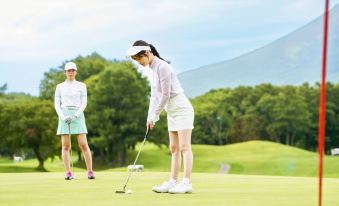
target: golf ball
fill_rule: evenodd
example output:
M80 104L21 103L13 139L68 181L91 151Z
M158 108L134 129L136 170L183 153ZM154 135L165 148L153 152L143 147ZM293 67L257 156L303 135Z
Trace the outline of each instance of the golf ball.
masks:
M130 189L128 189L127 192L127 194L132 194L132 190Z

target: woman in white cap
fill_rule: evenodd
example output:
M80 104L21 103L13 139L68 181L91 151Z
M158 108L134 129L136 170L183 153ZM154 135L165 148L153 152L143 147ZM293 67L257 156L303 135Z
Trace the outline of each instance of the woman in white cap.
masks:
M171 153L171 176L169 180L158 186L153 187L153 192L166 193L192 193L192 188L191 177L193 162L193 154L191 148L191 137L194 119L194 110L188 98L184 95L183 90L179 82L177 77L172 68L166 61L161 58L154 46L144 41L140 40L135 42L131 48L127 51L127 55L143 66L149 66L153 71L153 79L151 83L151 94L147 122L147 129L153 129L154 125L159 119L160 113L164 110L166 110L169 136L169 145ZM181 153L183 154L184 170L184 175L182 181L178 182L178 175L180 170L181 160Z
M85 84L76 80L75 78L77 74L77 65L73 62L69 62L65 64L64 71L67 80L57 85L55 93L55 109L59 117L59 121L57 131L57 135L61 135L62 147L62 157L66 170L66 174L65 179L70 180L74 179L70 166L70 160L71 140L70 135L75 134L77 135L78 144L83 153L87 169L87 173L88 179L95 179L93 172L92 165L92 158L90 149L88 145L86 134L87 134L87 129L85 121L84 113L87 103L87 90Z

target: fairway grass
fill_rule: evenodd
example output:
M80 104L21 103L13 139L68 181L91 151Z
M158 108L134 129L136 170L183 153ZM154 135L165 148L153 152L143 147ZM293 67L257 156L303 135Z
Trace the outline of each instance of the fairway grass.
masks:
M308 151L297 148L271 142L261 141L250 141L248 142L240 143L222 146L202 145L193 145L194 161L193 172L198 173L219 173L221 163L231 165L230 174L255 175L284 176L315 177L318 175L318 154L313 152ZM145 165L145 172L165 172L170 171L170 157L169 149L165 147L160 148L150 143L146 143L137 164ZM37 167L38 163L36 159L25 160L24 162L16 163L8 159L0 158L0 173L37 172L35 168ZM339 156L324 156L324 177L331 178L339 178ZM64 172L64 167L60 158L56 157L53 162L49 159L45 161L45 167L48 172ZM126 167L114 168L109 164L100 164L94 160L94 171L125 171ZM128 151L126 165L134 161L137 151ZM85 166L83 161L75 164L75 171L85 171ZM73 155L73 160L76 161L77 157Z
M193 186L194 190L193 194L180 195L162 194L158 194L151 191L152 186L161 183L168 178L168 173L162 172L150 172L134 173L130 182L126 189L133 189L133 194L115 194L115 190L121 190L126 177L126 172L96 172L97 180L88 180L85 172L79 171L75 173L76 180L72 181L67 181L63 180L64 172L37 173L0 173L1 180L0 195L0 206L62 206L66 205L75 206L79 205L81 206L120 205L151 206L155 205L164 206L174 206L187 205L201 206L216 205L239 206L317 206L317 178L309 177L293 177L267 176L200 173L193 173ZM324 206L339 206L339 179L327 178L324 181Z

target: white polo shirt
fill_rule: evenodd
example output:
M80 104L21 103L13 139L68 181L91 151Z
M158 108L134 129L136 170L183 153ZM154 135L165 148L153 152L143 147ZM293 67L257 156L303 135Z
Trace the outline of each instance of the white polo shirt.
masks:
M184 92L184 91L177 77L172 68L166 61L162 60L155 56L154 57L149 67L153 70L153 75L151 85L151 95L148 114L148 120L152 120L154 123L159 120L160 113L163 111L168 102L170 98Z
M77 107L77 111L73 115L79 116L85 109L87 105L87 89L85 84L81 82L75 80L73 81L65 80L67 81L61 83L57 85L55 92L55 99L54 103L55 109L58 115L61 119L65 118L64 114L63 114L61 109L67 107Z

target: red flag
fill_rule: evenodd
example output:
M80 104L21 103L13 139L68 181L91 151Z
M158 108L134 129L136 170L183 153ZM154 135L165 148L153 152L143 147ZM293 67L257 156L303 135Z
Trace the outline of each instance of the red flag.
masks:
M324 145L325 130L326 108L326 75L327 53L327 48L328 30L329 8L329 0L325 0L324 24L323 44L322 65L322 72L320 97L319 118L318 142L319 162L319 178L318 199L318 206L322 206L322 189L323 167Z

